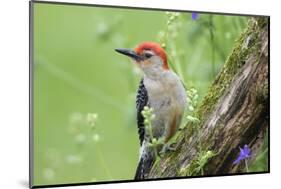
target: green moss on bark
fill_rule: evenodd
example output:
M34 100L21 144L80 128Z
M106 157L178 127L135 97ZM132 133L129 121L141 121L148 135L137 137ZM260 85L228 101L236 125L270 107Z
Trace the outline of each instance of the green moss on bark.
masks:
M224 93L228 87L235 75L239 70L245 63L249 55L252 54L258 55L260 47L260 40L259 36L261 27L265 27L265 23L267 23L267 18L263 18L253 19L253 18L248 21L248 25L246 29L235 42L234 48L233 49L225 64L222 68L220 72L211 86L207 94L199 107L196 111L196 117L199 117L203 122L212 110L217 103L219 99Z
M268 22L268 18L258 17L249 19L247 27L245 30L235 42L234 48L227 59L225 64L210 87L205 97L198 108L194 112L194 117L200 118L200 122L196 124L196 129L191 125L195 123L188 123L185 128L185 129L180 132L176 138L176 139L179 144L188 143L190 137L194 137L194 140L196 140L197 148L197 153L211 151L214 149L210 149L211 143L206 141L205 142L200 140L200 129L205 122L208 118L222 95L225 93L233 79L240 69L246 62L249 56L250 55L259 58L260 51L261 47L261 38L260 34L262 29L267 26ZM198 171L198 158L193 158L189 164L185 167L179 169L177 165L175 165L177 172L177 176L192 176L200 174ZM181 150L175 152L167 154L164 161L159 161L155 164L159 163L163 165L168 162L171 163L175 159L180 156ZM258 90L262 100L267 94L267 89L266 85ZM159 169L161 166L154 165L154 169L159 170L158 176L161 177L165 171ZM215 133L222 127L220 126L216 126ZM211 152L215 154L219 152Z

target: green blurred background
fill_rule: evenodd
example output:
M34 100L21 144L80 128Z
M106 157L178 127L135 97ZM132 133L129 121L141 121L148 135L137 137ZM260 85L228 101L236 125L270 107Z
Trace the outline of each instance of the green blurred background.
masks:
M192 19L191 13L171 14L161 11L79 6L35 3L34 8L34 156L35 163L34 172L34 185L121 180L127 180L133 178L139 155L139 145L135 115L135 94L142 74L128 59L115 52L114 48L133 48L142 41L157 41L166 46L171 66L183 79L187 87L196 87L201 99L229 54L236 39L246 26L248 17L199 14L197 18ZM263 165L257 165L256 169L261 170Z

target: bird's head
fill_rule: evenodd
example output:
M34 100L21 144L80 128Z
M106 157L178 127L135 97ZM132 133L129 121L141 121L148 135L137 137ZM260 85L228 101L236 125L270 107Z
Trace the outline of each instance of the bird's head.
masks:
M133 50L129 49L114 49L118 52L129 57L143 70L146 75L154 75L158 73L160 73L169 69L167 61L167 56L164 49L157 43L153 42L144 42L140 44Z

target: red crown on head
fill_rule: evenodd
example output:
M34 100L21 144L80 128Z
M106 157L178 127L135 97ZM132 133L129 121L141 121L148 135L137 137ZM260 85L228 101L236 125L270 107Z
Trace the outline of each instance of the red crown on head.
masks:
M169 69L167 61L167 56L165 51L158 43L152 42L144 42L140 44L134 49L137 54L141 54L143 50L150 50L154 52L154 53L162 58L163 62L163 68L165 69Z

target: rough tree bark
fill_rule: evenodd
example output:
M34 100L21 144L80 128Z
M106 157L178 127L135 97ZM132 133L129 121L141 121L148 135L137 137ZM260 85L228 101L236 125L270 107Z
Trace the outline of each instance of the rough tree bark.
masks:
M200 123L188 123L184 129L179 132L176 140L177 151L168 153L162 158L157 160L149 174L148 178L159 178L203 175L211 175L237 173L245 171L245 164L233 165L233 162L237 157L239 153L239 147L243 147L246 143L251 149L253 154L249 163L254 160L255 156L261 148L269 124L268 65L268 18L255 17L249 20L247 27L236 42L234 48L223 67L210 88L208 93L193 115L200 119ZM214 154L210 158L203 160L201 159L208 154ZM198 161L204 161L203 165Z

